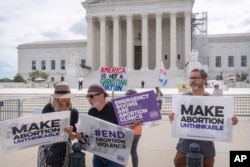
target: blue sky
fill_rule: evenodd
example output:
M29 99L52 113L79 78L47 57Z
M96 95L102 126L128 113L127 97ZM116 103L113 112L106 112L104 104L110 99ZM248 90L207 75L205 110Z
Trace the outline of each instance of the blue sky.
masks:
M81 4L82 0L40 0L38 4L36 0L0 0L0 37L0 78L8 78L13 79L17 72L17 46L20 44L27 43L35 41L52 40L85 39L86 39L87 30L86 28L85 11ZM239 33L250 33L250 11L249 13L250 5L249 0L196 0L194 5L193 12L201 12L205 11L208 12L208 34Z

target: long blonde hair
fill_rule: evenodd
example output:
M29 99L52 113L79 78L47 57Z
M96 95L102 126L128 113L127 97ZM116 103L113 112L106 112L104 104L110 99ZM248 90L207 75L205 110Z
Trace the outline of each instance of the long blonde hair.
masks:
M52 103L52 107L53 107L55 111L59 111L60 110L60 106L59 99L57 98L53 98ZM67 104L68 109L72 108L72 103L70 97Z

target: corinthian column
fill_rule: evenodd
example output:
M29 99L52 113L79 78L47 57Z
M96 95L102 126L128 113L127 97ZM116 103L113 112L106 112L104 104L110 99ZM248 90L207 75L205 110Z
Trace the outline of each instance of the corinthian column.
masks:
M148 14L143 14L141 15L142 17L142 68L146 68L144 69L148 68Z
M126 58L127 63L127 67L130 69L133 69L134 59L132 58L133 54L133 28L132 29L133 25L132 27L133 21L132 23L133 19L133 16L132 15L128 15L126 16L127 22L127 58L126 56L127 60Z
M88 38L87 43L87 57L86 61L87 59L86 65L91 67L92 71L95 67L94 66L93 60L93 56L92 58L93 54L93 17L89 16L87 18L86 16L88 28L87 31L87 40Z
M156 69L159 69L160 67L160 63L162 59L162 13L156 13Z
M189 61L189 59L191 51L191 12L186 12L185 15L185 62L184 60L185 64L186 65Z
M114 15L113 18L113 66L118 66L120 65L119 60L120 62L120 56L119 52L120 48L119 49L120 44L119 37L119 17L118 15Z
M176 63L177 65L176 60L177 54L176 47L177 49L176 44L177 46L176 40L177 42L176 37L176 13L172 12L174 13L170 13L170 68L176 69L175 68L177 67Z
M100 19L100 67L106 66L106 17L104 16L102 16L98 19Z

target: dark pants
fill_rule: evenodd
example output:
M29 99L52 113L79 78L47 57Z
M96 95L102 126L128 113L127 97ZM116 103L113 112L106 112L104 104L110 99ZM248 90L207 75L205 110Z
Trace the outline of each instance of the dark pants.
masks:
M162 100L157 100L158 105L159 109L160 111L162 107Z
M174 161L175 167L186 167L186 156L185 154L178 151L177 151L176 155L174 159ZM213 167L214 165L214 157L204 157L203 160L203 167Z
M94 155L93 159L92 163L93 161L93 167L126 167L122 165L107 159L101 157L96 155Z
M79 82L79 90L82 90L82 82Z
M139 140L141 136L142 135L134 135L134 138L132 143L131 152L130 151L131 155L132 163L133 167L138 167L138 160L137 147Z

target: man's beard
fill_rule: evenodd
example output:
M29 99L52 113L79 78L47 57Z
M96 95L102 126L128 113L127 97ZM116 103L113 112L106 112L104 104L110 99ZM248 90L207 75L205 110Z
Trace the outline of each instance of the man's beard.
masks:
M193 85L195 84L191 85L192 90L199 90L200 88L200 86L198 85Z

